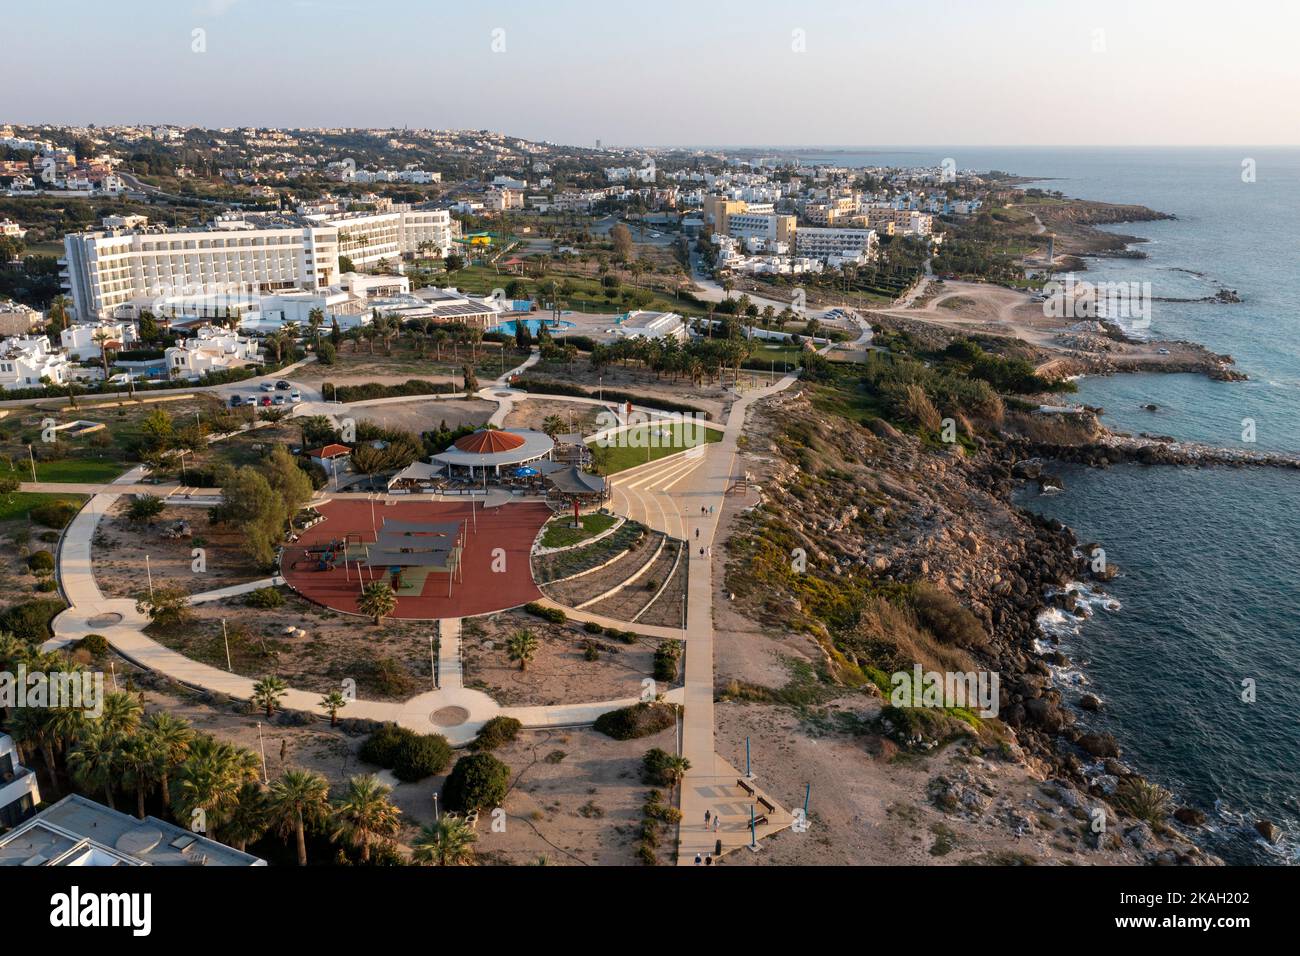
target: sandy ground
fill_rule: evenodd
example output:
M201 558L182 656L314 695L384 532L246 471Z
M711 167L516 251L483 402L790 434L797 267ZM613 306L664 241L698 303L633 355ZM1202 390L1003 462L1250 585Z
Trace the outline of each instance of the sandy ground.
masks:
M657 641L642 638L632 645L603 635L588 634L575 624L554 625L522 612L510 612L466 621L462 633L462 656L466 685L482 689L503 705L544 705L636 697L641 693L641 680L653 676L653 656ZM505 644L510 636L522 629L527 629L540 641L536 656L523 672L509 659ZM595 645L599 656L594 662L584 659L588 643Z
M601 411L599 407L577 403L551 400L532 398L515 405L505 420L504 427L511 428L541 430L546 418L553 415L560 417L565 423L565 431L572 430L588 436L597 430L597 419Z
M352 414L359 421L370 422L380 427L403 430L416 434L437 429L444 423L450 430L465 425L481 426L486 423L496 407L493 403L480 400L443 400L431 401L427 400L357 407Z
M526 372L525 377L571 382L594 392L602 385L606 389L625 391L649 398L656 397L692 405L708 412L712 421L718 421L725 407L729 406L732 396L715 381L696 386L684 378L674 382L669 378L656 378L655 372L636 366L609 366L599 375L584 361L575 362L571 370L562 362L538 364Z
M104 594L113 597L133 597L145 592L151 574L154 587L177 587L192 595L268 576L256 568L241 551L241 537L235 530L209 524L207 508L189 506L168 507L150 524L138 526L124 517L130 502L124 497L116 502L108 516L101 520L93 542L93 567L95 578ZM192 536L188 539L167 539L162 533L182 519L189 522ZM203 550L201 570L195 570L193 549Z

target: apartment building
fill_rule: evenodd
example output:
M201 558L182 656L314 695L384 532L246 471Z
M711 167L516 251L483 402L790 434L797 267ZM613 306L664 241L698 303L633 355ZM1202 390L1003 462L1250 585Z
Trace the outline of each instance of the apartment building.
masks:
M865 261L875 254L877 243L877 235L873 229L852 229L809 227L799 227L795 237L795 247L797 255L828 260Z
M32 814L35 807L41 800L37 779L33 772L20 764L17 746L10 735L0 734L0 829L16 826Z
M485 194L484 206L487 211L498 212L524 208L525 198L524 192L520 189L508 188L491 189Z
M796 232L796 217L792 215L760 214L745 212L732 214L727 217L726 234L733 238L747 241L759 240L764 248L774 249L781 244L788 246L793 242Z
M170 378L198 379L209 372L242 366L261 361L257 342L229 331L209 326L202 326L195 337L165 350L165 363Z

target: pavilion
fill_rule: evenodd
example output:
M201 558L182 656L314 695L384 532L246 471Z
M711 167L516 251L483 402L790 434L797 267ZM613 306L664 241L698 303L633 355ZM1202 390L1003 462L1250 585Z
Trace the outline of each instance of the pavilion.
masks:
M431 457L432 464L445 466L450 477L458 472L472 479L492 474L499 479L503 468L510 470L536 462L550 460L556 443L543 432L523 429L481 429L456 440L449 449Z

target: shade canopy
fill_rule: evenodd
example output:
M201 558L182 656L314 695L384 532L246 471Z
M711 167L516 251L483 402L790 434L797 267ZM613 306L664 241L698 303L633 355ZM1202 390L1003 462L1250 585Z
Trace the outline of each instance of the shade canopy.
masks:
M525 438L517 433L493 429L484 429L462 437L454 442L455 447L464 452L472 454L496 454L517 449L525 443Z

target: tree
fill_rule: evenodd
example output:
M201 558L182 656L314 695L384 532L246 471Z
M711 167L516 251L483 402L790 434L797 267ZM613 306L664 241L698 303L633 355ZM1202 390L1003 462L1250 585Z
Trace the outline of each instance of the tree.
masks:
M542 431L549 437L554 439L557 434L564 430L565 426L563 419L557 415L546 416L542 424Z
M467 364L462 367L465 391L467 395L475 393L479 390L479 382L473 367Z
M359 850L361 863L369 863L372 843L390 839L398 831L400 812L388 799L392 789L372 775L358 775L350 778L345 796L335 807L333 813L334 825L331 840L345 840Z
M164 510L165 504L159 496L148 494L138 494L133 497L127 509L127 518L134 523L149 523Z
M223 838L238 851L245 851L248 844L261 838L270 826L270 801L266 790L260 782L248 781L239 788L231 804L228 818L223 828Z
M358 602L358 609L363 613L373 618L376 626L382 625L383 618L396 609L397 599L391 586L386 581L373 581L366 585Z
M321 344L320 337L320 330L324 323L325 315L324 310L318 307L310 310L308 314L308 324L313 336L313 343L314 347L319 354Z
M506 645L509 658L512 662L519 662L521 672L525 671L528 663L533 659L538 648L538 640L529 630L525 629L517 632L508 639Z
M86 790L102 790L107 805L114 810L113 786L119 775L120 769L119 739L96 724L91 724L87 731L82 734L68 754L68 765L74 780Z
M347 706L348 701L340 691L335 690L324 696L320 701L320 705L329 715L331 727L336 727L338 722L338 711Z
M465 267L465 263L464 259L461 255L454 253L449 253L444 260L444 266L449 276Z
M473 845L477 840L477 834L461 819L444 816L433 824L424 826L418 836L412 843L413 859L421 865L448 866L463 866L472 865L475 859Z
M300 866L308 865L305 836L306 829L320 824L328 817L330 810L327 781L321 776L311 772L292 769L287 771L270 786L270 821L283 837L292 832L296 838L298 862Z
M622 262L630 259L633 247L633 242L630 232L625 224L619 223L610 230L610 239L614 248L615 257Z
M671 786L675 787L679 785L691 766L688 759L679 755L670 755L663 763L662 771L663 777L669 781Z
M143 596L136 601L136 612L148 615L151 622L165 628L177 627L188 622L193 616L188 594L182 588L166 586L154 587L152 596Z
M144 734L137 734L121 739L120 752L120 766L124 773L123 782L126 786L135 788L137 800L137 818L143 820L145 816L145 796L158 782L158 755L155 749L156 743L154 739Z
M159 711L149 715L141 731L150 741L157 764L157 775L164 803L171 805L171 797L169 784L171 772L185 760L194 737L194 733L187 722L163 711Z
M236 804L241 787L247 782L256 781L259 776L259 762L252 752L216 740L203 734L192 741L187 757L177 770L173 806L177 819L184 825L194 828L195 824L200 824L200 831L213 838Z
M454 766L444 785L443 794L445 804L450 809L466 812L476 809L495 808L503 802L509 787L509 767L489 753L481 752L461 757Z
M251 702L254 707L264 707L267 719L271 718L280 699L287 694L287 685L284 680L274 675L269 675L254 684L254 691Z

